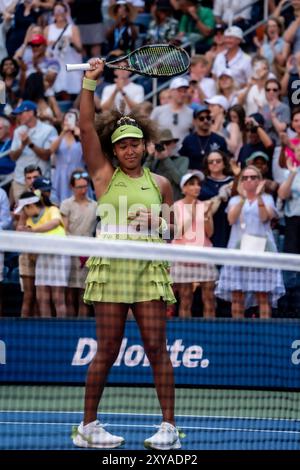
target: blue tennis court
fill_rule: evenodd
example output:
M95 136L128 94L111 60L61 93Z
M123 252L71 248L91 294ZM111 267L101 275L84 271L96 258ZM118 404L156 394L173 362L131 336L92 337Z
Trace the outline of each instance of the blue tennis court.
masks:
M300 420L280 419L263 419L242 417L238 418L217 416L203 416L181 415L177 417L177 424L186 435L182 442L182 450L300 450ZM35 411L0 411L0 449L15 450L31 449L36 450L78 450L73 445L70 437L72 426L78 425L82 418L82 413L77 412ZM152 414L110 413L102 413L102 420L106 425L108 431L121 434L125 437L125 450L138 450L143 449L143 440L150 435L155 432L155 427L160 421L160 415Z

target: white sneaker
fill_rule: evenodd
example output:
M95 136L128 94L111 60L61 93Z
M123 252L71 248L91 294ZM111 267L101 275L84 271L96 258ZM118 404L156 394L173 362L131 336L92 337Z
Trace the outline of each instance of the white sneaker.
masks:
M73 428L72 435L73 444L79 447L90 448L88 447L97 448L115 448L122 445L126 442L123 437L117 436L110 433L105 430L98 420L96 420L84 426L82 421L79 426Z
M167 422L162 422L157 432L152 436L144 441L144 446L147 448L163 450L176 449L181 448L181 444L178 431L175 426Z

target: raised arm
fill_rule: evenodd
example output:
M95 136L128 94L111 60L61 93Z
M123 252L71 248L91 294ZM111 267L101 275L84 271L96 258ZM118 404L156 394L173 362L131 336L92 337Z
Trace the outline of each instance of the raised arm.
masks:
M84 158L93 181L97 198L101 196L105 191L110 180L113 174L113 168L112 164L102 150L99 138L95 128L94 120L95 116L94 101L94 91L86 88L92 88L103 71L104 65L101 59L90 59L89 63L93 66L93 70L90 70L85 73L85 76L89 81L83 84L83 87L80 98L80 112L79 125Z

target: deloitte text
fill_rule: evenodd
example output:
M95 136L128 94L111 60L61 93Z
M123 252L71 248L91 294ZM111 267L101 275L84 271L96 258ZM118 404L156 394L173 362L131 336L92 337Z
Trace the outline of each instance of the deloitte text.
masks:
M206 368L209 364L209 360L203 357L203 348L199 345L195 345L185 346L182 339L177 339L170 345L167 344L167 349L170 353L170 357L173 367L178 367L182 366L188 368L198 368L196 367ZM123 365L130 367L142 366L143 367L149 367L149 361L145 353L143 346L139 344L134 344L128 347L128 338L123 338L119 353L114 365L116 367ZM84 366L90 363L96 353L97 347L97 343L95 339L91 338L79 338L72 361L72 366Z

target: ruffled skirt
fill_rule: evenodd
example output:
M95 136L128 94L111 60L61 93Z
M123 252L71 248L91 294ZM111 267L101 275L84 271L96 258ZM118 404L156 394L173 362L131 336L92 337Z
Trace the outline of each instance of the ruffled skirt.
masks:
M129 304L153 300L162 300L170 304L176 302L171 285L172 281L169 272L169 264L164 261L156 261L125 259L120 259L91 257L87 262L88 274L86 280L86 286L84 296L85 303L102 302L124 303ZM140 241L153 241L157 242L157 239L146 238Z

